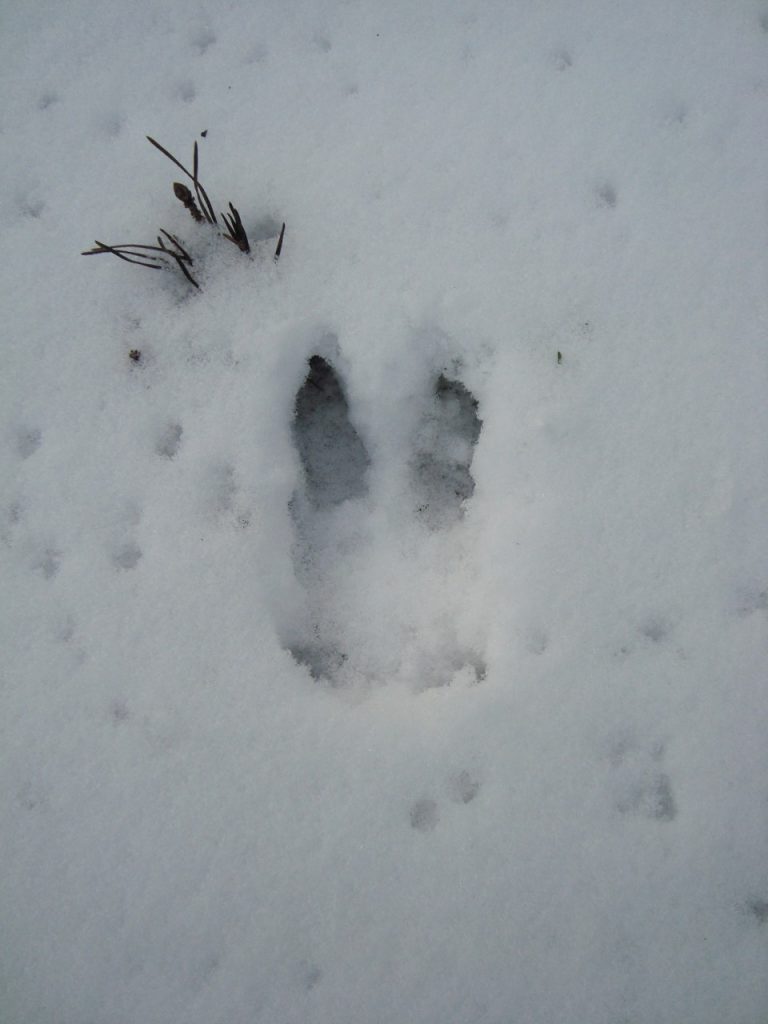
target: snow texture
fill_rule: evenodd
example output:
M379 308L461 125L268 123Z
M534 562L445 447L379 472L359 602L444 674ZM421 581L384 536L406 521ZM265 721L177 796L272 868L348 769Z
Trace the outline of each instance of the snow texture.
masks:
M768 1018L768 407L765 200L768 93L768 6L755 0L468 2L333 0L129 3L6 4L0 40L3 328L0 415L0 777L0 1020L6 1024L763 1024ZM183 174L144 140L150 134L190 167L194 140L217 215L235 203L251 242L250 256L184 210L171 187ZM152 270L78 252L102 242L153 244L162 227L193 256L196 290L176 268ZM281 223L288 224L279 263L272 260Z

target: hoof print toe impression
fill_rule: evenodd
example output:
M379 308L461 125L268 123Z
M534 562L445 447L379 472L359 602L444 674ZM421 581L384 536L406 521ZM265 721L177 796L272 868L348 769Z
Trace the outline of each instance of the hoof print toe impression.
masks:
M303 466L307 498L318 507L330 507L349 499L362 496L366 491L366 473L369 463L367 452L349 417L349 407L340 379L332 366L322 356L314 355L309 361L309 374L296 396L296 410L293 431L294 440Z
M436 383L431 408L422 425L412 463L413 482L417 495L417 512L422 521L433 530L449 526L463 516L464 504L474 494L475 482L470 470L476 444L483 424L478 415L478 403L470 391L459 381L450 379L441 373Z
M288 647L295 660L306 667L313 679L337 686L348 667L347 642L343 635L343 625L349 618L349 597L343 597L345 579L350 571L350 552L355 548L357 513L353 505L342 511L341 506L365 495L368 489L367 473L370 461L367 451L350 418L349 405L341 379L331 364L323 356L313 355L309 361L309 371L296 396L292 434L301 465L301 479L289 507L296 531L295 566L306 590L308 620L301 636Z

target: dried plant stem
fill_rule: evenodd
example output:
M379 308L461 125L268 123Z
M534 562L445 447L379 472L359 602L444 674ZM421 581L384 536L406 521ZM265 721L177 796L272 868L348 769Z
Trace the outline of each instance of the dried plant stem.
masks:
M96 240L94 248L83 252L82 255L111 254L127 262L153 269L161 269L170 267L169 260L179 268L194 287L200 287L187 268L193 263L192 258L176 237L161 228L161 234L165 236L171 244L170 248L159 234L157 238L158 245L129 244L109 245Z
M275 263L277 263L279 259L282 249L286 225L283 221L277 244L274 256L273 258Z
M195 140L193 148L193 181L196 195L199 203L206 212L207 217L211 223L217 223L213 207L204 189L198 179L198 144Z

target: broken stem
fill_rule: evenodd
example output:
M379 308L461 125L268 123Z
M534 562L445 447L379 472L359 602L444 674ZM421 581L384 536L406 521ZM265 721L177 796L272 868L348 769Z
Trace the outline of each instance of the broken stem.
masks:
M281 253L285 231L286 226L285 222L283 222L278 240L277 245L273 259L276 264L279 259Z

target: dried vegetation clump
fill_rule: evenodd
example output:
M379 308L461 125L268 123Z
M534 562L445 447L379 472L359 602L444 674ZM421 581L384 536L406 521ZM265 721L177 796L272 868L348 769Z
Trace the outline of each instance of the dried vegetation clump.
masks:
M152 137L147 136L149 142L181 170L192 183L192 190L183 182L174 182L172 187L175 196L184 206L197 224L207 224L217 229L223 237L237 246L240 251L246 254L251 252L249 240L239 212L232 202L228 203L228 213L221 213L222 229L207 192L199 179L199 155L198 142L194 141L192 172ZM111 254L126 262L153 269L167 269L177 267L195 288L200 287L191 270L195 261L177 236L161 228L156 238L157 244L122 244L110 245L96 240L92 249L84 251L81 255ZM281 254L285 230L283 222L279 235L273 259L277 262Z

